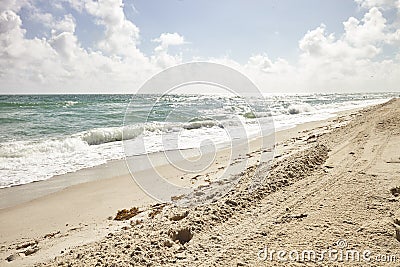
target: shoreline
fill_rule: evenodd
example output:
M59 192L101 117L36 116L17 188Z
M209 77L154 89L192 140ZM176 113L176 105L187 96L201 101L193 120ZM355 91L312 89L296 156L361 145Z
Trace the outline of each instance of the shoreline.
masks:
M322 110L323 115L322 117L315 114L309 118L301 119L299 124L315 121L319 121L323 120L328 119L335 116L339 113L358 109L377 104L379 104L383 101L388 101L389 98L385 99L363 100L367 102L363 103L361 100L357 100L355 104L350 100L347 102L343 102L348 106L334 106L337 111L331 110L333 109ZM89 166L93 164L90 164L86 167L79 167L83 169L76 170L75 168L66 168L64 173L58 174L54 174L54 172L50 172L51 177L40 180L35 180L35 178L29 179L33 182L22 181L27 183L17 184L10 186L0 188L0 192L8 192L4 189L10 188L17 187L34 183L47 181L55 178L61 180L65 176L78 173L78 175L73 176L79 176L81 171L88 169L101 167L102 165L106 165L111 163L115 161L120 161L124 159L123 157L121 158L112 159L105 157L106 162L102 163L96 163L100 165ZM289 128L296 127L296 125L291 125L298 123L290 120L289 119L290 123L288 125L279 123L281 115L277 116L278 120L274 123L279 130L280 131L285 130ZM66 185L70 185L80 183L80 181L71 183L71 181L65 181ZM69 136L68 134L67 136L56 138L61 140ZM0 210L3 206L0 198ZM227 144L221 143L219 145L223 147ZM149 153L162 153L162 151ZM60 171L64 166L59 166ZM24 177L23 172L19 177ZM64 188L66 186L56 185ZM18 139L17 143L18 142L23 141ZM117 127L111 127L109 128L119 128ZM139 157L144 155L142 153ZM81 164L74 164L75 166ZM291 116L297 116L295 114ZM22 165L21 169L24 169ZM75 178L70 180L76 180ZM42 194L38 195L42 197ZM272 119L276 120L275 117ZM39 141L42 139L38 139Z
M28 266L33 263L52 259L66 249L101 239L106 235L127 226L130 222L119 222L108 219L115 215L117 210L134 206L143 207L156 203L155 201L145 194L126 173L121 175L115 175L111 178L82 183L70 186L61 190L33 200L0 210L0 228L8 230L0 233L1 245L0 257L5 258L20 245L29 240L39 240L41 247L39 251L32 256L22 257L9 263L18 266ZM275 155L280 160L298 151L303 150L313 145L313 140L309 141L310 136L318 136L344 125L359 114L360 109L340 112L334 117L321 121L314 121L298 125L292 128L275 133L275 144L277 144ZM171 170L168 166L161 166L163 172L168 174L173 181L190 183L192 177L186 176L181 180L182 173ZM218 159L208 174L213 172L215 176L218 172L218 161L223 162L227 155L220 151ZM256 154L247 157L255 165ZM293 145L287 145L287 140L295 140ZM98 167L86 169L96 173ZM54 240L47 238L49 234L55 236ZM104 175L104 171L100 171L97 175ZM118 174L124 171L118 168Z
M13 186L0 189L0 211L21 204L61 191L69 187L81 184L99 181L100 180L109 179L124 175L130 175L128 168L126 166L126 158L107 161L108 162L95 166L81 169L76 171L54 176L48 179L36 181L30 183ZM302 125L306 125L328 121L342 115L354 112L374 105L364 107L356 108L337 112L332 114L330 118L306 122L287 128L275 132L275 136L286 131L297 128L302 128ZM139 161L148 156L152 158L159 158L159 155L165 153L162 151L152 153L132 156L128 158L137 158ZM155 165L157 166L167 164L169 162L165 162ZM224 146L217 151L222 151L226 149ZM248 142L257 142L254 138ZM196 148L184 149L187 150L196 150ZM27 194L24 192L30 192Z

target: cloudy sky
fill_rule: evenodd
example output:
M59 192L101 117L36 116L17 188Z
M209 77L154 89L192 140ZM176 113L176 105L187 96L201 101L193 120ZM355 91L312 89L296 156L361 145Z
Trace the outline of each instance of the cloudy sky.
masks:
M190 61L210 61L228 65L248 75L263 92L343 92L400 91L400 0L309 0L305 1L275 0L219 0L98 0L0 0L0 93L133 93L148 78L167 67Z

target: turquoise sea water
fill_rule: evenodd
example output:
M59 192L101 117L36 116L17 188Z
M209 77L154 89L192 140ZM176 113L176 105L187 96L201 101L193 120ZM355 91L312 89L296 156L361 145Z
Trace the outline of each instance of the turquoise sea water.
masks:
M133 147L132 155L155 152L170 149L198 147L206 139L218 144L229 141L229 136L224 135L224 125L241 120L250 135L256 132L255 121L273 117L275 130L291 127L304 122L329 118L334 112L383 102L393 97L398 97L399 93L375 93L373 94L304 94L298 95L278 94L265 96L265 99L253 99L250 106L242 98L223 96L189 95L170 95L161 97L154 95L0 95L0 188L7 187L47 179L55 175L98 165L114 159L119 159L125 156L122 146L121 138L129 139L133 145L138 136L145 136L147 149ZM160 141L160 135L178 132L181 139L177 148L165 142ZM126 108L130 102L129 116L124 120Z

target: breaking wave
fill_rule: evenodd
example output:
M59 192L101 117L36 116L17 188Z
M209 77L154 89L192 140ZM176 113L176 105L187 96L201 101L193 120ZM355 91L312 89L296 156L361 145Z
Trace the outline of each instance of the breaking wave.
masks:
M308 112L313 112L317 110L309 104L305 103L300 103L298 104L294 104L290 105L287 109L287 112L292 115L295 114L305 113Z

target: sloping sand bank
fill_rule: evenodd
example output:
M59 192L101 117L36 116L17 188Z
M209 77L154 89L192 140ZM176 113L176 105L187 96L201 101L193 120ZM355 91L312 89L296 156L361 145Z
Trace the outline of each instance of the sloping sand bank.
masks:
M278 156L269 170L263 163L258 167L250 167L243 173L241 181L230 194L209 205L192 208L165 207L155 206L126 222L123 230L111 232L111 225L106 237L95 242L63 251L63 255L40 265L47 266L224 266L364 266L397 266L400 261L400 243L396 238L396 230L400 223L399 209L400 179L400 100L392 100L387 103L369 108L350 115L354 118L344 126L339 126L345 117L326 122L316 127L303 126L296 128L296 134L287 132L278 137ZM254 191L248 190L254 176L266 177L265 182ZM1 261L4 266L15 263L26 264L21 255L16 255L14 260L9 262ZM28 244L30 248L40 247L40 244ZM81 239L91 239L87 235Z

